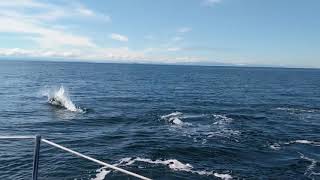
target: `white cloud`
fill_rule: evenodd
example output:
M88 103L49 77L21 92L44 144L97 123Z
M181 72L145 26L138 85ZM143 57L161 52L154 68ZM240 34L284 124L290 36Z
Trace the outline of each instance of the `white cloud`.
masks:
M184 38L180 36L175 36L177 37L173 37L172 40L173 41L175 42L182 41Z
M9 32L26 34L30 39L39 44L42 48L44 47L48 48L49 47L59 47L67 45L73 46L90 47L95 47L95 45L90 38L78 35L70 34L58 29L48 28L33 22L25 20L23 21L19 19L7 17L0 17L0 32Z
M14 49L0 49L0 56L14 56L33 57L56 57L67 58L78 57L79 55L79 53L75 52L65 52L61 51L45 50L29 50L17 48L12 48Z
M78 15L86 17L95 18L95 19L102 20L106 22L110 22L111 21L111 17L107 15L100 13L95 12L92 10L80 4L79 3L75 9L75 12L73 14L75 17L78 13Z
M166 50L173 52L180 51L182 49L178 47L171 47L173 48L169 48Z
M96 62L106 62L110 61L125 62L148 63L168 63L166 64L175 63L194 62L198 62L202 60L207 60L207 57L189 56L152 56L148 55L143 51L138 51L132 50L127 47L122 47L120 48L99 48L84 50L78 50L74 49L70 50L31 50L15 48L13 49L0 49L0 56L19 57L55 58L64 58L82 60L89 62L91 61Z
M202 3L202 5L207 6L212 6L216 4L218 4L222 2L222 0L203 0Z
M85 16L94 16L95 14L92 10L82 7L80 7L76 9L79 13Z
M152 35L147 35L143 37L146 39L149 40L154 40L156 38Z
M111 36L110 37L111 39L123 42L128 42L128 37L120 34L114 33L113 33L109 35Z
M149 47L147 48L146 48L142 51L146 53L151 53L155 52L159 50L159 48Z
M205 60L207 60L207 58L194 56L180 56L182 57L178 57L172 58L172 63L180 63L193 62L197 62Z
M107 22L111 21L111 17L107 15L94 11L79 3L76 4L72 3L67 3L67 2L62 5L47 3L35 0L12 0L8 1L0 1L0 7L6 10L1 11L2 14L10 14L15 16L19 16L23 18L37 20L57 20L61 18L80 18L87 17L92 20L96 19L98 20L102 20Z
M193 29L189 27L182 27L178 29L177 32L182 33L186 33L191 31Z
M0 11L0 32L18 33L19 35L24 36L36 43L42 48L61 48L64 46L89 47L96 47L97 45L88 37L71 32L68 32L68 28L66 26L62 26L53 22L61 18L74 18L85 17L110 21L111 17L97 13L80 4L75 5L66 3L62 6L58 6L57 4L44 3L36 0L11 0L9 1L0 1L0 7L5 10Z
M29 57L43 57L66 58L72 58L90 60L139 60L146 59L145 53L141 51L136 51L132 50L127 47L122 47L118 48L95 48L84 50L70 49L72 50L51 50L53 49L46 50L42 49L38 50L30 50L17 48L11 49L0 49L0 56L15 56L20 57L18 56Z
M105 48L100 50L101 53L100 54L101 57L99 58L104 58L104 57L108 59L118 59L131 60L144 59L145 57L145 56L144 52L131 50L127 47L123 47L119 48Z
M44 3L48 1L32 0L18 0L0 1L0 33L14 33L18 35L15 38L19 39L30 40L30 45L33 49L12 48L0 49L0 56L17 57L61 58L76 59L82 59L88 61L97 61L118 60L128 62L172 63L190 61L200 59L206 59L202 57L190 56L181 57L177 54L165 55L169 51L174 52L183 50L173 44L165 46L137 50L126 47L117 48L103 47L97 44L88 36L72 31L71 24L65 25L59 24L59 20L64 19L79 20L84 21L86 20L111 21L110 16L92 10L81 4L72 2L65 1L66 3L61 5L50 3ZM180 34L170 40L179 41L183 39L183 34L191 31L190 27L183 27L177 30ZM125 42L129 40L127 36L115 33L111 33L109 37L115 40ZM154 39L154 37L149 35L144 37L147 39Z
M6 8L11 7L43 7L44 5L44 4L37 2L33 0L12 0L6 1L2 0L1 2L0 0L0 7L8 7Z

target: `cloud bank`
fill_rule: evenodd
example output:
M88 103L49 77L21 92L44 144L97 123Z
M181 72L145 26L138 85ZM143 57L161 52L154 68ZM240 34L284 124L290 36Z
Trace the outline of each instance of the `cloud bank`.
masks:
M100 37L90 35L86 34L81 31L82 26L88 23L96 22L96 23L112 25L112 18L107 14L96 11L77 1L63 1L63 4L59 4L58 1L22 0L12 0L8 1L0 1L0 33L9 33L14 34L13 38L29 42L29 47L24 47L4 48L0 49L0 56L7 57L27 57L50 58L80 59L90 61L97 61L119 60L137 62L162 62L171 63L196 61L206 59L205 57L189 55L182 56L177 53L184 49L178 45L184 40L186 35L192 31L192 27L181 27L175 30L175 37L167 37L167 42L162 45L158 42L158 47L148 47L137 49L127 47L126 45L129 41L128 36L116 32L108 33L107 37L111 40L110 43L101 43ZM158 40L155 35L146 34L140 38L151 41ZM119 41L126 46L118 47L112 46L115 41ZM61 23L64 22L81 22L80 24L74 23Z

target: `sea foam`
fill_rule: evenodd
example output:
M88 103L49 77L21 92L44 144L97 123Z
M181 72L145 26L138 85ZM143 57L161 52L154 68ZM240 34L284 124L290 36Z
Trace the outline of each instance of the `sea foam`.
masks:
M290 113L312 113L317 112L320 110L314 109L308 109L298 108L282 107L277 107L279 108L275 108L276 110L289 112Z
M308 144L315 145L316 146L320 146L320 142L311 141L307 140L296 140L291 142L293 142L293 143Z
M106 175L108 175L111 171L112 170L107 170L105 169L107 168L103 167L95 171L98 173L94 176L97 176L95 178L91 178L91 180L101 180L105 179Z
M124 158L120 159L120 161L117 165L124 166L128 166L133 164L137 162L140 162L152 164L157 164L164 165L173 170L174 171L182 171L200 175L209 176L214 176L221 179L225 180L229 180L232 179L232 176L228 174L222 174L211 171L201 170L194 170L193 166L187 163L183 163L175 159L161 160L162 159L153 160L146 158L139 158L141 157L132 158L128 157L130 158ZM104 168L97 170L96 178L92 179L93 180L103 180L108 173L111 171Z
M307 157L303 154L302 153L298 153L300 154L300 158L310 162L312 163L308 166L307 165L307 169L305 171L304 175L309 176L307 177L316 176L320 176L320 173L318 172L314 172L314 170L317 165L318 161L314 159ZM312 179L314 179L313 177Z
M285 145L298 144L302 144L314 146L320 146L320 142L313 141L301 139L299 140L293 140L288 142L276 143L271 144L269 147L274 150L279 150L281 149L281 145Z
M301 139L299 140L295 140L284 143L285 145L294 144L306 144L316 146L320 146L320 142L313 141Z
M230 125L233 121L233 119L222 114L202 114L184 113L176 111L165 115L160 116L160 119L165 121L172 125L169 128L170 131L174 131L181 134L186 137L192 138L194 142L199 142L203 144L206 144L210 138L219 137L229 138L235 136L239 136L240 132L232 129Z

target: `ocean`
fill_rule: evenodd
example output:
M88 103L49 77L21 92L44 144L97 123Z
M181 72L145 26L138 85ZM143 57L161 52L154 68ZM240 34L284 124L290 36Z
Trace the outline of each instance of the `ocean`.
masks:
M320 69L297 69L275 68L185 66L173 65L113 64L56 62L36 62L0 60L0 135L40 135L44 138L85 154L117 166L154 179L320 179ZM90 179L94 180L111 179L135 179L116 171L112 171L43 143L40 152L39 179L55 180L60 179ZM34 142L30 140L0 140L0 179L12 179L16 180L31 179Z

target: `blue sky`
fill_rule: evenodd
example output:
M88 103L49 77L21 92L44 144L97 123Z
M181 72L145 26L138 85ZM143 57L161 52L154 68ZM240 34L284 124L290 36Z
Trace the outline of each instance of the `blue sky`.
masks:
M311 67L320 67L320 1L316 0L169 0L154 1L148 0L54 0L12 0L8 1L0 1L0 57L31 57L44 59L57 58L72 60L98 61L158 63L213 62L240 64Z

